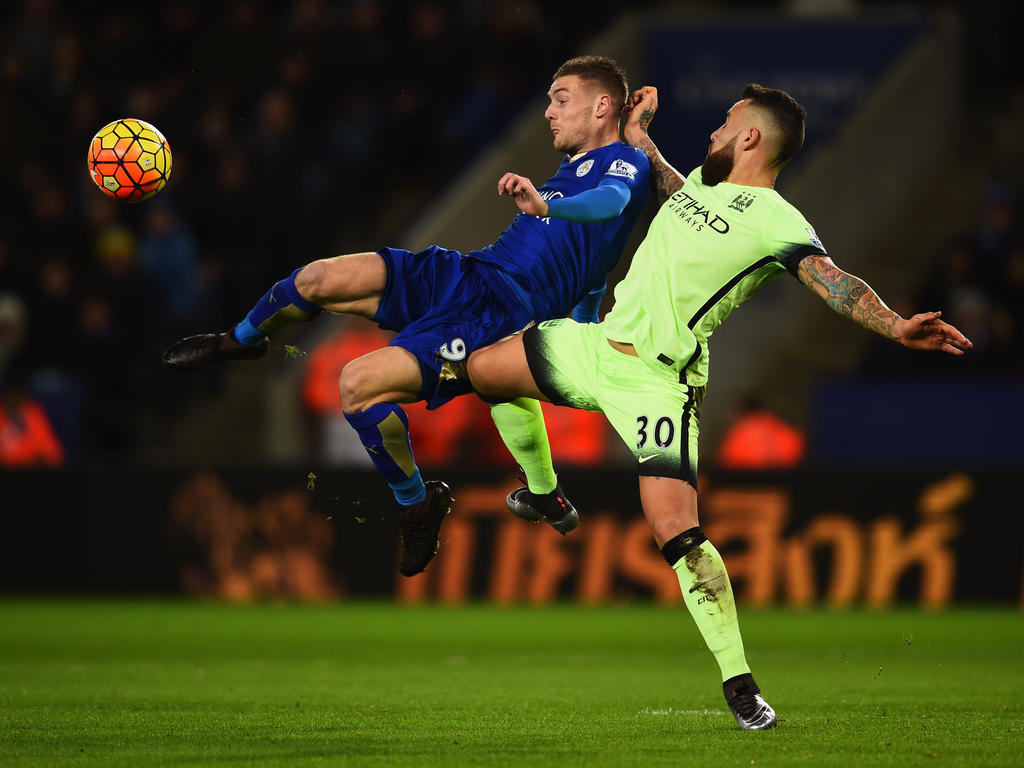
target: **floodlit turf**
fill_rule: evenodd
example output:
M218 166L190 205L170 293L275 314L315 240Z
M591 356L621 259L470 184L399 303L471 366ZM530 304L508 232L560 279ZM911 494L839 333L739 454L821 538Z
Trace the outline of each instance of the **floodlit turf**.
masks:
M0 766L172 766L320 765L383 766L911 766L1020 766L1024 761L1021 694L1024 689L1024 616L1017 610L842 612L743 611L742 618L750 658L763 691L782 717L777 731L739 732L724 705L717 671L686 611L642 605L593 608L402 607L387 604L311 606L237 606L175 602L13 600L0 602Z

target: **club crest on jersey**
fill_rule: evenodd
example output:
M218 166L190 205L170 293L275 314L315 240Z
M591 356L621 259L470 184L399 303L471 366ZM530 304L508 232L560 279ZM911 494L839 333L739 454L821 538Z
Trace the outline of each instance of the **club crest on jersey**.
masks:
M594 159L588 159L580 165L577 169L576 173L577 177L582 177L588 174L592 168L594 164Z
M637 167L628 162L620 159L616 159L607 170L606 175L616 176L635 180L638 171Z
M728 207L736 210L742 213L752 205L756 198L753 194L746 192L741 192L731 202Z
M812 228L808 227L805 229L809 236L809 239L812 245L819 249L825 254L827 252L822 243Z

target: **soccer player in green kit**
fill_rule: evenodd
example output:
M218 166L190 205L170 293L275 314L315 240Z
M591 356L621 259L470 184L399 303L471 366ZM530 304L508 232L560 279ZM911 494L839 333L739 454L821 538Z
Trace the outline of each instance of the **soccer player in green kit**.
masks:
M525 396L604 413L637 458L641 504L662 554L678 576L683 599L720 667L726 699L741 729L774 728L777 715L764 699L747 666L732 590L723 560L699 526L696 494L698 422L708 373L708 338L729 313L770 279L789 271L840 314L907 347L962 354L972 343L933 311L904 319L889 309L866 283L836 267L806 219L773 189L778 172L803 144L805 110L786 92L751 84L727 113L725 123L713 133L706 161L686 178L667 163L646 132L657 107L657 89L648 86L633 93L627 106L626 140L646 153L661 207L623 280L615 290L615 305L601 324L579 324L555 319L471 355L469 376L477 392L489 400Z

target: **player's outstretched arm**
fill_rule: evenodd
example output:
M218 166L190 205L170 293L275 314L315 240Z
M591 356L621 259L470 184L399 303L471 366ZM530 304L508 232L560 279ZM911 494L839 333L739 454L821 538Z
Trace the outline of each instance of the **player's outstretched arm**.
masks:
M839 269L828 256L819 255L803 258L798 265L798 276L801 281L823 299L833 310L863 326L912 349L937 350L960 356L972 347L972 343L956 328L940 320L940 312L921 313L906 319L889 309L873 290L862 280Z
M648 128L658 107L657 96L657 89L651 86L644 86L633 93L624 109L628 116L624 129L624 137L630 145L644 152L648 157L652 179L660 205L685 184L685 177L667 162L649 136Z
M602 181L598 186L570 197L558 197L549 202L542 198L529 179L513 173L505 173L498 183L498 194L511 196L523 213L543 218L550 216L556 218L580 222L597 222L615 218L622 214L630 201L630 191L626 185L618 181Z

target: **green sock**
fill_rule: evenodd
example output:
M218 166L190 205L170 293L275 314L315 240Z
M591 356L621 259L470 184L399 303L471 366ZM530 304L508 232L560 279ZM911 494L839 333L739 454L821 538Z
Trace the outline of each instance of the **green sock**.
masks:
M734 597L726 568L720 554L709 541L705 541L678 560L673 567L679 581L685 603L700 631L708 648L715 657L721 669L723 681L750 671L745 659L742 639L740 633Z
M540 402L529 398L518 398L511 402L491 405L491 415L504 442L525 473L529 490L536 494L549 493L555 489L557 480L553 465Z

